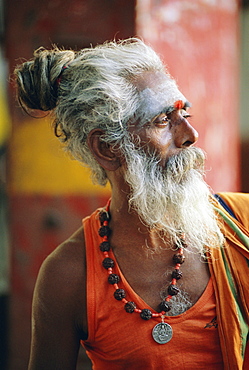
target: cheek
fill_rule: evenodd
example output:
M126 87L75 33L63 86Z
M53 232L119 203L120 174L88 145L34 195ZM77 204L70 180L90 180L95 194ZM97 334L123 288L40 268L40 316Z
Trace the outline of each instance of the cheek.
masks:
M153 127L153 129L149 127L147 128L143 127L142 129L136 132L132 132L132 140L137 148L143 148L144 151L152 155L156 153L160 158L167 157L170 150L173 144L172 133L167 129L169 128L161 129Z
M173 154L174 150L171 146L171 143L169 142L163 142L163 143L159 141L151 141L147 148L147 154L149 155L153 155L155 154L159 161L158 160L159 167L160 165L163 169L165 167L169 157Z
M155 148L156 151L159 155L166 156L171 147L172 143L172 134L168 131L164 133L160 132L160 135L155 136L151 138L150 145Z
M158 156L159 160L159 165L164 168L165 168L169 158L174 155L177 154L178 150L175 146L172 137L172 135L167 135L167 137L162 140L156 140L150 143L150 145L152 145Z

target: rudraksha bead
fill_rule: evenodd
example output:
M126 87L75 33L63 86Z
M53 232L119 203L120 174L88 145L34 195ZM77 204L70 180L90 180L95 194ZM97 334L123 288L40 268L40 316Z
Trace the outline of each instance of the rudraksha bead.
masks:
M169 303L165 301L162 301L159 305L159 310L162 311L166 312L170 311L171 307Z
M151 319L152 316L152 312L148 309L142 309L141 313L140 314L141 318L145 320L147 320Z
M107 252L111 250L110 249L111 247L109 242L107 241L105 241L101 243L99 247L101 248L99 249L103 252Z
M119 301L123 299L124 297L125 299L126 294L124 290L122 289L116 289L114 293L114 295L115 299L119 300Z
M179 289L179 288L172 284L170 284L168 288L168 293L170 296L174 296L178 294L180 290Z
M110 220L110 216L109 213L103 210L103 212L102 210L99 214L99 219L102 225L105 221L109 221Z
M130 301L131 302L127 302L124 307L126 312L131 313L133 313L136 308L136 307L135 303Z
M113 285L114 284L118 284L118 283L120 280L119 276L115 274L110 274L108 277L108 282Z
M98 234L102 237L107 236L107 237L110 236L111 232L111 228L110 230L109 226L101 226L98 232L100 233Z
M179 269L175 269L172 273L172 278L178 280L182 278L182 273Z
M102 264L105 269L112 268L114 267L114 261L110 258L109 257L105 258L102 262Z
M179 264L183 264L184 260L185 260L185 256L179 253L175 253L177 254L174 254L173 259L174 263Z

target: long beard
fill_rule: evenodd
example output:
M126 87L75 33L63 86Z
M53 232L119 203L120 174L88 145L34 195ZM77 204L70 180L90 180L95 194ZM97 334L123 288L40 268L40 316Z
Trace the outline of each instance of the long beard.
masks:
M191 244L191 250L199 253L204 256L206 247L219 247L223 242L223 236L218 225L217 220L210 201L210 190L204 179L204 171L205 153L200 149L194 147L182 150L177 154L169 158L165 168L159 165L159 160L156 155L146 155L142 149L136 149L132 144L125 154L127 163L127 170L125 174L125 178L131 189L131 194L129 198L130 209L137 212L142 222L149 228L157 231L161 238L169 245L173 248L180 243L180 235L185 232L187 244Z

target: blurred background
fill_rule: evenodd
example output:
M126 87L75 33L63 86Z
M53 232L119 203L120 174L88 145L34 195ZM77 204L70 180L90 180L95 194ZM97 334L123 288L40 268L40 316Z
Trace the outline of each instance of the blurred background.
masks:
M31 58L34 50L41 46L49 48L53 44L77 50L115 38L119 39L135 36L143 37L162 57L179 84L181 90L192 103L192 122L199 132L199 144L207 153L207 180L213 191L249 191L249 135L247 106L249 95L249 1L222 0L44 0L0 0L0 295L0 370L27 370L30 341L30 322L32 294L39 267L46 256L60 243L81 225L81 219L100 206L104 205L109 195L109 189L91 185L88 170L66 156L53 132L49 115L42 119L33 119L21 111L15 98L15 93L11 75L15 65ZM91 368L82 350L80 354L78 368Z

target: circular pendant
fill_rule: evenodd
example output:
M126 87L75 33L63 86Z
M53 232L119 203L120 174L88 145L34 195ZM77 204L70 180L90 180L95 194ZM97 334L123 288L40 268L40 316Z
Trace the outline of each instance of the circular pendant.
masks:
M168 324L163 322L156 324L152 331L152 335L154 340L158 343L160 344L164 344L168 342L172 339L173 333L172 327Z

